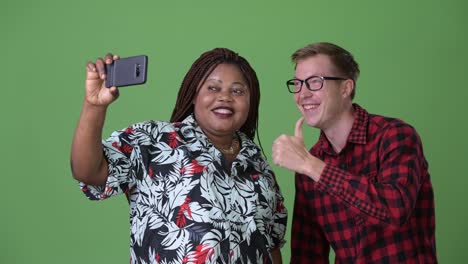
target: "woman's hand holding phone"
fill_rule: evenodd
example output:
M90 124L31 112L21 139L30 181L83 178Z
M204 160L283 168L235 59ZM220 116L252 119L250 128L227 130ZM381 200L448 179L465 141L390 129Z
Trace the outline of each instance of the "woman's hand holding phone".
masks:
M96 185L101 185L106 182L108 175L108 163L104 156L101 142L102 138L102 132L108 105L115 101L119 95L117 87L106 88L105 84L106 74L106 64L110 64L119 59L117 55L108 54L103 58L99 58L94 62L88 62L87 65L85 88L85 97L77 127L74 134L71 152L71 164L74 177L78 180L87 184Z
M113 55L109 53L103 58L98 58L95 63L91 62L87 62L87 67L86 82L85 101L90 104L94 106L102 106L106 107L118 98L119 94L118 87L113 86L107 89L105 85L106 75L106 64L112 64L114 60L118 60L120 57L117 55Z

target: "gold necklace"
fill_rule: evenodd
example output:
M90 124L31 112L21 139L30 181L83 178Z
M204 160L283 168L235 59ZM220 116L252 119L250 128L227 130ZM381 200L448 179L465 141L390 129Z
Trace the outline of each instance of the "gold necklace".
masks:
M218 148L223 154L232 155L238 150L239 144L238 144L239 142L237 138L233 138L231 145L228 149Z

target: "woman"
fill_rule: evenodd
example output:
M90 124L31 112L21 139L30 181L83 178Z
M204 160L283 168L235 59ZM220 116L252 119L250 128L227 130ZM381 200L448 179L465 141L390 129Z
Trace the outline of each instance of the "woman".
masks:
M256 73L245 59L229 49L219 48L203 53L194 63L183 80L170 122L148 121L135 124L114 133L106 140L100 142L107 108L118 96L118 88L105 88L105 65L119 58L110 54L87 65L86 93L82 111L72 144L71 161L74 178L80 181L81 190L92 200L100 200L122 193L126 193L130 200L131 242L131 263L281 263L280 247L284 244L284 236L287 216L280 191L270 167L253 141L257 129L260 92Z

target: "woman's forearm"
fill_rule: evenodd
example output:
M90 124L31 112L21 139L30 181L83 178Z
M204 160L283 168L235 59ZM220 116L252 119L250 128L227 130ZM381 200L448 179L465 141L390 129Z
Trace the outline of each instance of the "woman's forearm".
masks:
M106 111L107 107L91 105L85 102L76 128L72 144L71 153L71 164L73 176L76 179L90 185L100 185L105 183L108 175L107 168L107 162L104 157L101 140L102 140L102 131L105 119Z
M274 264L282 264L282 257L280 249L275 249L271 251L271 253L273 261Z

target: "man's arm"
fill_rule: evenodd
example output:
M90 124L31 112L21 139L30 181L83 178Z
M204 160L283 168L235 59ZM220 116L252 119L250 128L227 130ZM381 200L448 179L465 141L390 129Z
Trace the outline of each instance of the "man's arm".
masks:
M315 181L319 180L323 170L325 167L325 163L321 160L311 155L305 146L303 137L302 128L304 117L300 117L296 123L295 128L295 136L282 135L277 138L273 144L272 149L272 154L273 162L277 165L308 176Z
M418 197L419 189L427 178L427 165L422 152L421 142L415 130L410 125L398 125L387 129L382 136L379 149L374 151L378 154L379 170L373 178L366 175L357 175L333 165L327 164L317 184L319 189L328 192L348 205L351 212L362 216L365 220L375 224L380 224L398 227L406 222L413 210Z
M395 226L399 226L405 222L411 214L417 200L419 189L425 180L427 165L424 159L420 139L416 132L411 126L404 124L395 125L386 129L383 133L380 148L375 150L376 155L379 155L379 170L375 178L379 180L371 179L365 175L357 175L333 165L325 163L312 155L305 149L301 128L302 121L300 118L296 124L295 136L282 135L273 143L273 162L278 165L308 176L317 182L317 188L321 191L326 191L349 206L351 212L358 214L372 223Z

